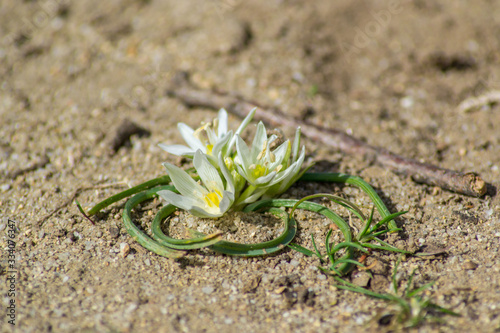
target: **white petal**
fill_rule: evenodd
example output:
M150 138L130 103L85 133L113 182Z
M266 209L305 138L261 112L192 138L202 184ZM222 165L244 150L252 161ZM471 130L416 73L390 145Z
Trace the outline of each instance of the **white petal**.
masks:
M227 111L223 108L219 110L218 115L218 125L217 134L220 138L223 134L227 133L228 125L228 116Z
M158 146L169 153L178 156L189 156L193 157L194 153L193 149L184 145L167 145L160 143Z
M217 190L221 194L224 189L223 184L218 172L216 168L210 163L205 155L199 150L195 152L193 163L195 168L203 183L209 191Z
M294 172L296 172L295 167L296 169L296 165L293 165L291 166L279 173L273 181L274 183L278 183L284 180L288 177L292 177Z
M209 192L201 186L195 181L183 170L171 164L167 163L162 163L167 170L175 187L182 195L194 198L196 197L195 194L198 193L198 195L204 195Z
M200 149L204 152L206 152L206 148L204 144L198 139L192 134L194 134L194 130L190 127L187 125L183 123L178 123L178 129L180 132L183 138L190 147L194 150Z
M218 209L216 210L206 210L200 207L194 207L188 211L195 216L202 218L216 218L222 216L224 212L219 211Z
M218 139L216 134L211 126L206 126L205 129L208 139L209 143L213 145L217 142L217 138Z
M232 131L228 131L230 132L226 133L221 137L219 137L212 150L212 155L216 157L218 156L219 152L223 151L224 146L227 144L232 137ZM226 155L226 151L224 151L224 155Z
M238 136L237 135L236 146L239 160L241 161L241 164L244 170L248 170L248 169L253 162L251 158L250 151L248 147L244 141Z
M272 152L275 154L275 162L274 162L269 165L269 169L273 170L278 166L282 164L283 160L285 157L288 150L290 144L288 139Z
M238 128L235 133L235 135L232 139L229 144L229 149L227 150L231 150L236 141L236 136L239 136L242 132L248 125L251 121L256 112L256 108L253 108L249 113L243 120L239 127Z
M239 164L235 164L236 169L237 173L243 177L245 179L252 185L256 185L254 184L255 180L254 177L252 177L250 172L247 172L248 169L246 169L240 165Z
M292 151L293 161L296 161L298 157L300 144L300 140L301 130L300 126L299 126L296 131L292 148Z
M300 165L302 165L303 162L305 158L305 146L302 146L301 152L299 157L296 162Z
M263 123L259 122L252 145L251 152L251 156L252 160L256 160L257 157L262 150L264 142L267 140L267 136L265 127Z
M180 195L168 190L163 190L157 192L159 196L169 203L181 209L187 210L188 211L192 209L193 207L201 205L199 204L201 203L192 198Z
M305 158L305 148L303 145L301 153L298 159L288 168L283 172L284 176L279 181L283 182L282 183L278 192L279 193L281 193L286 190L290 186L297 180L297 176L300 175L300 170L302 166L303 162Z
M226 212L231 206L234 201L234 194L230 192L226 191L224 191L222 200L220 201L219 208L221 212L222 213Z
M276 172L274 171L265 176L260 177L256 179L255 184L258 186L264 186L269 184L273 179L276 176Z

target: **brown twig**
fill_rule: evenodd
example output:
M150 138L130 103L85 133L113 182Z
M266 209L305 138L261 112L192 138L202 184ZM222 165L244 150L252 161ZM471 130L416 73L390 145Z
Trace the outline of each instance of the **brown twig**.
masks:
M440 187L455 192L471 196L480 197L486 193L487 185L480 177L473 173L463 173L456 171L442 168L426 163L421 163L416 160L397 155L383 148L372 146L340 130L328 128L302 122L286 115L280 110L276 108L270 108L229 93L198 89L190 83L186 74L182 73L175 78L172 87L168 89L167 94L178 98L188 107L207 107L217 110L222 107L236 116L244 118L254 107L258 107L254 119L262 121L268 125L294 129L300 126L304 135L313 140L323 143L346 153L366 156L378 164L391 170L397 174L409 176L416 182Z
M100 189L126 185L123 183L114 183L112 184L106 184L80 187L74 190L73 194L49 213L44 216L33 224L34 229L37 230L51 217L57 213L62 209L70 205L77 197L80 193L87 190L96 189ZM84 214L87 219L93 224L95 223L85 214Z

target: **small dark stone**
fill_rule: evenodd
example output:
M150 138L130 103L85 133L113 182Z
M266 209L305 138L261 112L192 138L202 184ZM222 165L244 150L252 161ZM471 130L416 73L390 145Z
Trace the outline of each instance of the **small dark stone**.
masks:
M262 277L259 275L252 279L247 283L246 283L242 289L242 292L245 293L251 293L255 292L259 285L261 281Z
M279 277L274 280L274 286L276 287L280 287L284 286L286 287L290 287L295 284L301 284L300 280L300 276L297 274L290 274L292 275L283 276Z
M394 316L393 314L385 314L387 315L383 315L378 321L378 324L382 326L386 326L390 325Z
M109 229L109 233L111 237L116 239L117 238L120 236L120 230L118 228L114 227L110 227Z
M286 290L283 294L285 301L286 307L290 308L291 307L297 303L297 292L296 292L292 290Z
M73 242L74 242L78 239L77 238L74 233L70 232L68 235L68 238Z
M471 57L465 55L459 54L448 55L443 53L436 53L431 55L429 59L431 64L432 65L443 72L446 72L452 70L458 71L462 71L475 68L476 66L476 61Z
M274 280L274 285L277 287L287 286L288 285L288 281L287 276L280 276Z
M313 307L315 303L314 299L315 295L314 291L312 291L307 288L302 288L297 291L297 297L299 304L303 304L310 307Z

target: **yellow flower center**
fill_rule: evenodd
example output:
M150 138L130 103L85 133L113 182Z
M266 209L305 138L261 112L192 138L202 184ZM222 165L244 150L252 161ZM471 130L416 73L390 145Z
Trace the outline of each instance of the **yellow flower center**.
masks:
M206 146L207 152L208 155L212 155L213 145L211 144L209 144Z
M252 175L255 179L256 179L265 175L267 175L268 171L268 168L264 166L260 165L253 165L248 169L251 169Z
M209 193L205 195L203 199L209 207L219 207L220 203L220 200L222 196L220 192L216 190L214 191Z

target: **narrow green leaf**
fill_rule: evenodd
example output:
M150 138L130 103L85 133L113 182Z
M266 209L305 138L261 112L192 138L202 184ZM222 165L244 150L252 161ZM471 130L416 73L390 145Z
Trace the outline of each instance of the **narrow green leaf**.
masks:
M287 245L289 246L288 247L305 255L311 257L316 256L316 253L310 250L295 243L291 243Z

